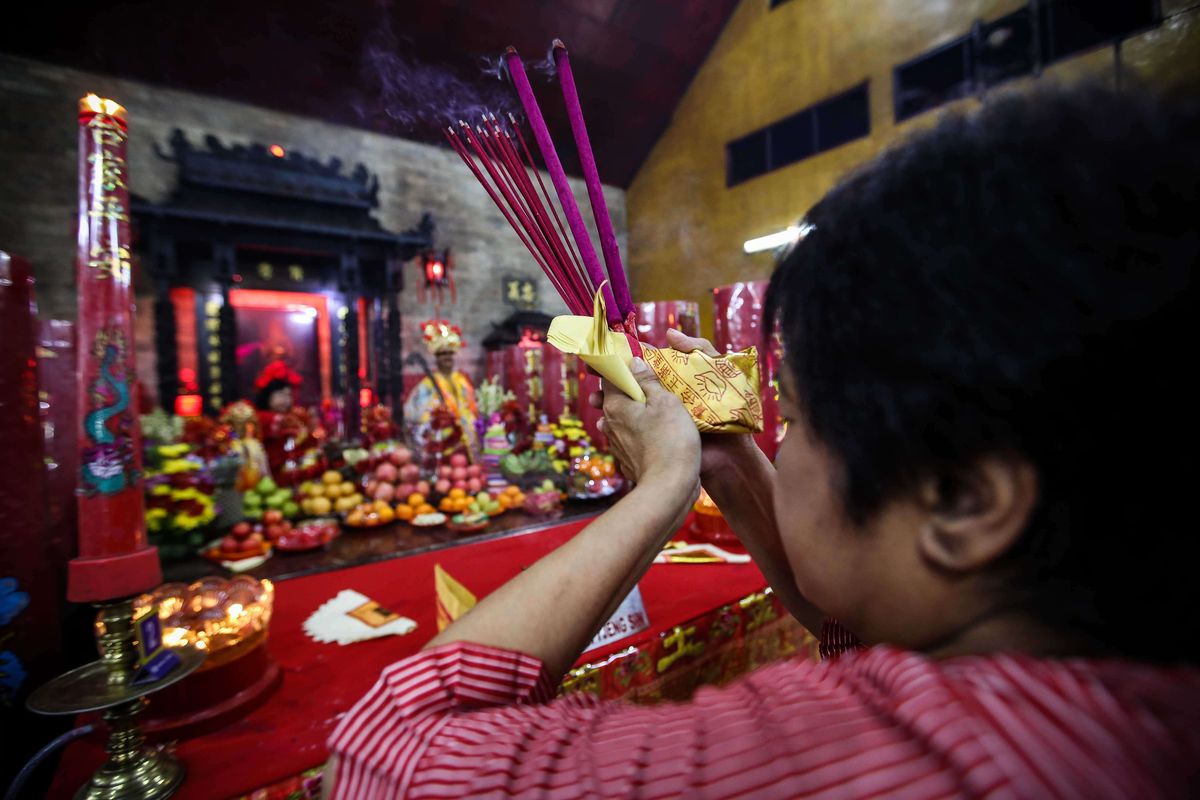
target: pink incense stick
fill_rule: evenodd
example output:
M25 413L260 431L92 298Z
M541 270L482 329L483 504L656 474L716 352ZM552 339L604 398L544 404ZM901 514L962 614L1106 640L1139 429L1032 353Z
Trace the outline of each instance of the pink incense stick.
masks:
M515 193L524 203L544 240L554 255L554 260L560 264L562 272L560 276L583 300L585 306L590 303L586 280L577 265L577 259L569 243L570 239L560 227L558 232L552 226L546 209L542 204L508 135L493 119L488 128L492 136L484 138L485 144L490 140L493 146L492 154L504 167L513 183ZM562 230L562 238L557 234Z
M560 277L566 277L548 260L550 255L540 242L533 241L523 220L519 223L510 210L515 204L503 186L497 185L504 200L497 193L471 157L466 145L457 138L453 129L448 127L446 135L453 148L475 176L513 229L573 312L577 314L586 314L588 307L588 300L580 298L581 293L578 289L570 290L561 282ZM487 167L487 159L480 153L480 161Z
M537 167L519 126L514 116L510 114L509 119L514 133L530 170L536 179L546 206L550 211L564 242L569 242L570 238L554 204L550 197L540 172ZM567 247L574 267L581 280L583 280L584 268L577 255L574 248Z
M519 56L515 48L509 47L505 53L505 62L543 158L574 239L594 289L604 284L605 277L567 178ZM622 322L621 315L608 285L603 287L609 323L616 324Z
M567 114L574 137L600 241L601 248L621 321L635 313L616 237L608 210L572 73L567 48L561 40L555 39L553 43L553 55L566 106Z

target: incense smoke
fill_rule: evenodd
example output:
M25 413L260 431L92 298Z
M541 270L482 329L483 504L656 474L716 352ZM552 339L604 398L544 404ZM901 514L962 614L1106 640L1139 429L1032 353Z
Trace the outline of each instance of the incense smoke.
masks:
M422 128L443 128L461 119L475 122L486 113L494 113L499 119L520 111L516 96L506 84L488 82L456 74L451 69L418 61L394 32L385 7L379 22L367 36L361 69L365 92L365 99L356 105L361 118L375 122L383 121L397 132L409 132Z

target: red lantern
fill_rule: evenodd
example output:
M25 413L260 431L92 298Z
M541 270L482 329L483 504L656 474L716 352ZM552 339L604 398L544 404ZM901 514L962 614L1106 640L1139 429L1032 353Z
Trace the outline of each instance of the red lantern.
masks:
M427 252L420 256L420 264L423 279L418 287L418 297L420 302L424 302L427 291L435 306L440 307L445 299L445 294L448 289L451 305L456 301L456 288L453 278L453 264L450 250L446 249L440 252L432 251Z
M200 416L202 411L202 396L198 394L183 394L177 396L175 400L175 414L181 417L187 418Z

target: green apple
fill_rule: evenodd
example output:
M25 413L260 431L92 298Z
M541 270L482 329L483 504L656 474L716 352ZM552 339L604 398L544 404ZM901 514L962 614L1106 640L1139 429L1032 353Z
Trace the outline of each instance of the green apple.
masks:
M244 505L248 508L259 508L262 504L262 497L258 494L254 492L247 492L243 497Z
M289 518L293 518L299 515L300 508L298 504L293 501L286 501L283 505L281 510L285 517Z
M244 517L249 520L257 521L262 519L263 513L261 508L246 508L244 511Z
M263 477L255 488L257 492L264 495L269 495L275 492L278 488L278 487L274 480L269 477Z

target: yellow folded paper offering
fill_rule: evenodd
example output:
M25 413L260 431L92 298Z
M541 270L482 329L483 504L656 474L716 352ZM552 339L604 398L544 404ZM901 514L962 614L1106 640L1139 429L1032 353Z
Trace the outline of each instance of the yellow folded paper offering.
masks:
M684 353L668 348L658 349L642 343L642 356L666 388L681 399L701 432L730 433L754 433L763 430L764 416L759 394L760 374L755 348L714 358L700 352ZM595 294L593 318L568 315L556 317L551 324L546 340L565 353L575 354L606 380L639 402L645 402L645 395L630 370L633 354L626 336L609 330L606 320L606 307L600 290Z
M477 601L475 596L459 582L447 573L439 564L435 564L434 570L436 605L436 621L439 632L443 630L473 607Z

